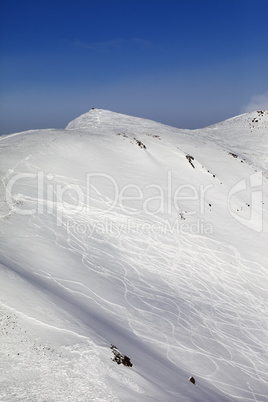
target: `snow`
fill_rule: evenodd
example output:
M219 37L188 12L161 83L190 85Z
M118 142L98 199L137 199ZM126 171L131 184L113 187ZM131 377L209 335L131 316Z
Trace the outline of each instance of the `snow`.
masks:
M34 130L1 137L0 238L0 401L207 401L268 401L268 334L267 177L268 111L259 111L245 114L201 130L181 130L147 120L99 109L93 109L68 124L65 130ZM131 359L132 367L115 364L111 344ZM195 380L195 385L188 380L192 375Z

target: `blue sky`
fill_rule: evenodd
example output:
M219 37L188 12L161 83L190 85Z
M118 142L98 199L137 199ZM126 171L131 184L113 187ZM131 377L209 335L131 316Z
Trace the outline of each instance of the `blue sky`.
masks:
M268 109L268 0L186 0L182 1L134 0L106 0L0 1L0 53L1 57L0 78L0 134L39 128L64 128L69 121L93 107L105 109L151 119L180 128L198 128L220 121L256 107Z

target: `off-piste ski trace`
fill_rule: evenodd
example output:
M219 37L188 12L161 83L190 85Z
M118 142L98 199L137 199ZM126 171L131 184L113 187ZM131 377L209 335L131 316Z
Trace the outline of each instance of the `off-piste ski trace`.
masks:
M69 123L65 129L32 130L0 137L0 400L5 402L24 401L139 401L183 402L268 401L268 257L267 250L268 228L267 198L268 152L268 112L262 110L237 116L215 125L197 130L182 130L143 119L94 108Z

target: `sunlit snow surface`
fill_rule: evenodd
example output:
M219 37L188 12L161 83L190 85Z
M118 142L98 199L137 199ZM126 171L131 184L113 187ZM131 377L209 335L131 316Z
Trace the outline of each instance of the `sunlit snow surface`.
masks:
M268 401L268 257L267 253L268 223L267 210L268 112L248 113L207 128L192 131L176 129L147 120L95 109L72 121L65 130L36 130L0 137L1 160L0 219L0 400L7 401L241 401ZM111 343L132 360L132 368L114 363ZM188 380L191 375L195 378L195 385Z

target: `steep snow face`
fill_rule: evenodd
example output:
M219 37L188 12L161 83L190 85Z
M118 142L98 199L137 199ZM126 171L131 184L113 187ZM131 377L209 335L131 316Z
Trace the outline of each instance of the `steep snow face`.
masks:
M268 392L267 382L268 290L268 259L266 247L268 233L266 159L268 112L259 112L242 115L208 128L197 130L180 130L147 120L98 109L93 109L68 124L65 130L37 130L1 137L0 240L0 316L0 366L1 396L5 401L26 400L176 401L222 401L235 400L264 401ZM132 366L128 367L113 361L115 349L130 358ZM188 380L191 375L195 378L195 385Z
M200 131L208 138L211 138L224 148L229 149L238 154L242 158L248 161L264 172L268 176L268 111L258 111L254 112L250 112L233 118Z

